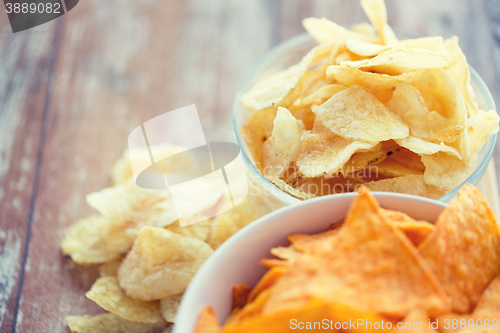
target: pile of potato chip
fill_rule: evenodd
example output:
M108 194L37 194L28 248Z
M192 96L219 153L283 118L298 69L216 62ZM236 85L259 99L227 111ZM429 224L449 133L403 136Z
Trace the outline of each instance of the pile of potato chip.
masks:
M160 332L164 329L169 332L183 293L196 271L220 244L241 228L270 211L261 197L249 194L243 202L225 213L190 226L181 227L169 190L152 190L138 187L134 180L128 152L114 166L112 172L113 186L87 196L87 203L99 213L82 219L70 227L61 243L62 252L81 265L99 265L101 276L85 295L109 312L98 316L70 316L65 319L72 332L84 333L113 332ZM182 173L196 168L184 154L169 159L170 163L164 166L169 173ZM167 145L161 148L173 151L183 151L180 147ZM221 203L213 192L213 205Z
M456 36L445 40L441 37L426 37L399 41L387 23L386 7L383 0L361 0L361 4L371 23L359 24L348 30L324 18L308 18L303 21L304 27L319 44L303 57L299 63L266 78L252 87L241 98L242 106L251 111L247 123L241 130L258 169L279 188L300 199L305 199L320 195L352 191L361 184L375 191L389 191L438 198L463 183L472 171L470 167L471 159L489 137L498 130L499 117L495 110L485 111L479 109L470 82L469 68Z
M361 320L386 324L385 329L348 328L327 330L334 332L368 332L389 331L388 322L395 329L399 323L423 323L420 329L405 327L404 332L496 332L500 327L500 231L490 208L481 193L472 185L466 184L440 215L435 224L415 220L404 213L382 209L368 191L362 188L352 204L345 219L329 227L327 231L315 235L297 234L289 236L290 246L274 248L270 252L279 259L264 259L261 263L270 268L254 288L240 284L233 289L233 311L222 329L212 309L206 308L200 316L195 333L293 332L293 320L301 322L321 322L326 319L341 323Z

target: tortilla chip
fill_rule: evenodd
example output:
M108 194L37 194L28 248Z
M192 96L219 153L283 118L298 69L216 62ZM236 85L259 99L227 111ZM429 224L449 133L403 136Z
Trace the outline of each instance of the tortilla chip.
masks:
M193 333L218 333L222 332L219 322L216 315L214 311L211 307L205 307L198 318L197 324L195 328Z
M439 217L434 230L419 247L420 252L452 300L454 312L467 313L472 311L488 284L500 271L500 254L498 250L500 245L500 233L493 214L488 204L480 192L470 184L466 184L459 191L456 197L450 201L449 205Z
M293 263L281 279L271 287L272 293L264 309L263 314L271 314L300 305L304 305L305 300L314 297L335 304L342 304L360 311L371 311L393 317L402 317L415 308L422 308L432 315L438 315L449 311L449 301L433 274L427 267L417 251L404 235L392 227L380 213L377 204L368 192L357 195L350 209L344 224L334 236L335 242L328 236L324 242L316 241L315 254L304 253Z
M398 332L413 333L437 333L437 331L433 329L429 328L429 318L427 314L423 311L419 309L415 309L410 312L403 320L400 324L402 328L400 329L394 329Z
M248 296L248 303L249 303L255 300L257 296L274 284L279 279L282 277L286 270L284 267L274 267L269 270L259 281L255 287L252 290Z
M391 224L403 232L413 245L417 246L426 238L428 234L434 230L434 225L426 221L418 221L410 217L406 214L396 211L391 210L381 209L381 212Z
M233 311L238 310L244 307L247 303L250 294L253 288L249 286L244 284L238 284L240 285L236 285L233 287L232 300L232 307Z

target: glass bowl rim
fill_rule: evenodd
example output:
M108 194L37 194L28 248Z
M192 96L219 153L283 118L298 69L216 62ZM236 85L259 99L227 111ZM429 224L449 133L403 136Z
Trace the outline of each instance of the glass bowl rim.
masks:
M254 174L256 172L258 178L267 189L277 189L272 191L279 201L289 204L303 201L278 188L263 175L252 161L243 147L247 146L242 136L238 127L238 115L241 97L245 91L249 88L249 84L254 76L268 61L281 53L281 52L293 47L313 40L313 38L306 32L294 36L282 42L269 50L253 65L251 69L245 76L239 88L233 103L232 118L233 131L236 142L241 149L243 158L246 164ZM496 142L497 137L497 133L493 133L485 142L482 149L486 148L485 155L477 167L467 178L464 182L451 191L440 197L434 200L447 202L456 195L459 189L467 183L474 181L479 175L483 176L491 160ZM494 110L497 112L494 100L489 89L484 81L474 68L468 63L470 74L470 80L475 82L480 90L484 95L488 110ZM402 35L411 38L417 38L417 35L405 32L396 31L397 35Z

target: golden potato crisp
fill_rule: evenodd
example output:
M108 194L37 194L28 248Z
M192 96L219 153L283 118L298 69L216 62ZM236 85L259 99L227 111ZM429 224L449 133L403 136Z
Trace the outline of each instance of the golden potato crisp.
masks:
M121 256L120 258L110 261L100 265L99 268L100 276L103 277L108 276L117 277L118 270L123 258Z
M233 208L217 216L212 220L210 236L207 242L213 249L215 249L236 232L245 226L272 211L268 206L264 197L255 195L250 192L244 200Z
M474 155L491 135L498 132L499 128L498 126L499 120L498 114L495 110L491 110L487 112L478 109L477 114L469 118L467 126L467 132L470 138L470 144L471 154Z
M104 309L124 319L136 322L151 324L162 323L164 321L160 314L160 305L158 301L150 302L142 301L130 298L121 290L117 280L115 277L101 277L93 284L90 290L86 294L87 298L95 302Z
M372 24L376 29L378 33L380 39L380 43L385 44L391 44L399 42L391 28L387 23L387 13L385 4L384 0L361 0L360 2L363 9Z
M424 68L439 68L447 66L449 63L446 57L435 52L419 49L414 49L392 48L374 57L375 58L356 61L345 61L339 65L392 75L396 75Z
M421 155L422 162L425 166L424 178L425 182L439 190L447 192L455 188L467 179L469 172L469 166L463 161L455 157L442 152L431 155Z
M460 313L468 313L474 308L488 284L500 271L500 254L498 250L500 245L500 233L492 212L486 201L479 191L470 184L466 184L451 201L449 205L440 216L435 226L435 230L420 244L419 249L426 262L435 274L445 290L452 300L454 311Z
M421 196L426 196L426 189L424 180L423 176L419 175L409 175L407 176L397 177L364 183L363 185L373 191L403 193Z
M302 144L299 157L296 162L297 167L302 174L307 177L314 177L321 176L325 174L332 174L341 170L344 165L348 162L352 155L361 149L368 149L372 148L377 144L350 140L333 133L327 129L317 130L317 125L311 133L304 134L302 138Z
M433 143L417 137L413 136L409 136L402 139L394 139L399 145L412 151L418 154L427 155L432 155L441 151L447 154L454 156L459 159L463 159L461 155L455 148L447 146L442 142L439 144Z
M159 327L159 325L136 322L124 319L112 313L105 313L95 316L66 316L66 322L72 333L148 333Z
M453 123L434 110L430 112L423 97L419 90L407 83L403 82L398 82L390 100L385 106L392 112L400 116L409 127L411 134L417 137L434 140L438 135L442 136L441 130ZM461 131L457 133L454 133L454 137L449 139L452 141L456 140Z
M183 294L177 294L179 295L174 295L160 300L160 311L162 316L167 322L172 323L174 322L176 314L178 310L180 302L182 298Z
M289 185L282 180L277 178L269 177L267 177L268 180L276 186L282 190L297 198L302 200L309 199L315 197L315 195L313 194L306 193Z
M310 95L307 96L301 100L301 104L304 105L317 104L321 104L338 92L339 92L348 88L342 85L334 84L330 84L332 85L327 85L320 88Z
M403 138L409 135L409 130L407 125L397 116L392 113L377 99L370 92L359 86L355 85L336 94L322 105L313 108L316 117L323 125L334 133L347 139L373 143L377 143L385 140Z
M179 294L183 292L200 266L213 252L209 245L204 242L189 237L185 237L165 229L154 227L142 227L140 231L134 245L123 261L118 271L118 279L121 287L127 295L135 299L145 301L156 300Z
M133 225L146 224L160 226L166 226L177 220L176 210L168 190L146 189L140 187L136 185L134 179L132 178L122 184L87 195L87 203L105 217L111 220L116 224L126 225L128 226Z
M278 106L286 107L294 101L299 91L298 86L301 79L311 63L315 55L314 49L303 58L301 62L285 70L279 72L256 84L247 92L241 97L241 102L246 109L256 111L268 109L274 106Z
M367 35L362 34L351 31L325 18L311 18L303 19L302 23L306 31L320 44L329 43L344 42L346 38L350 37L355 39L367 41L374 43L378 42L378 38L373 36Z
M102 263L119 258L122 254L127 252L133 244L135 237L133 233L127 233L126 228L115 224L105 217L99 216L90 216L80 220L69 228L61 243L61 248L63 253L70 256L76 262L80 264L93 264Z
M450 65L446 70L457 84L464 98L469 117L476 115L478 111L478 106L475 100L474 92L470 83L470 73L466 58L459 46L457 36L453 36L444 42L444 46L447 52L447 56L450 61Z
M381 53L393 48L400 48L402 47L394 44L388 45L384 45L376 44L364 41L351 38L346 38L346 49L352 53L362 56L369 57L378 55Z
M403 234L390 225L379 211L379 207L369 193L366 192L357 196L349 210L345 223L334 236L335 242L328 236L324 242L318 241L314 254L304 253L292 264L282 278L271 287L271 295L262 313L267 315L304 304L307 300L314 297L335 304L343 304L359 311L370 311L397 318L403 317L415 308L421 308L433 315L439 315L449 310L449 300L432 273L428 268L416 249Z
M401 40L399 43L402 46L406 48L411 49L417 48L435 52L445 56L448 58L449 54L444 45L444 40L442 36L433 36L429 37L424 37L412 39Z
M301 141L300 142L301 129L298 121L287 109L280 107L278 110L274 123L273 131L271 137L267 139L263 146L263 154L264 162L266 166L264 170L266 176L276 177L279 178L286 172L291 163L295 161L299 154Z
M221 328L215 313L212 308L206 307L199 316L197 324L194 333L218 333L222 332Z

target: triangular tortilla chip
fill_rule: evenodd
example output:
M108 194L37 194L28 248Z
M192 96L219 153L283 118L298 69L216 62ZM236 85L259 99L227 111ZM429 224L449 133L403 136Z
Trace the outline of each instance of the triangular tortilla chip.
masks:
M335 241L327 237L324 242L318 241L317 253L305 253L298 258L279 281L271 287L272 293L262 313L269 314L299 305L314 297L336 304L343 304L361 311L372 311L393 317L401 318L414 308L423 308L431 315L439 315L449 310L449 300L434 276L409 240L386 221L385 217L380 214L378 205L370 194L365 192L355 199L350 209L345 223L334 237Z
M214 311L211 307L205 307L198 318L197 324L194 330L194 333L216 333L223 332L221 328L216 315Z
M488 284L500 271L500 233L493 214L488 204L480 192L470 184L466 184L443 212L436 223L435 229L419 247L420 252L441 283L444 289L451 298L454 312L465 313L472 311Z

